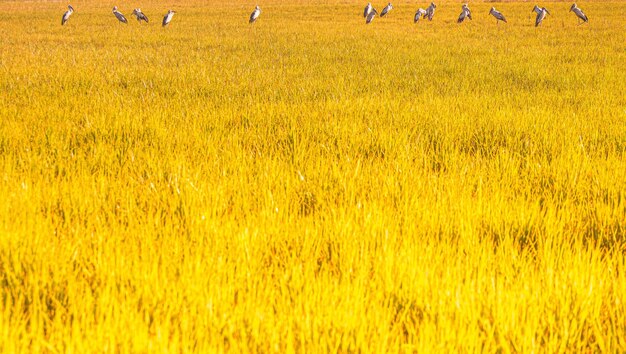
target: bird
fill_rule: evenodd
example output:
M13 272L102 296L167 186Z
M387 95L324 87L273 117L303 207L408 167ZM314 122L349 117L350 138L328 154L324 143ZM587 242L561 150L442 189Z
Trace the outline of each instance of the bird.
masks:
M367 18L368 14L369 15L373 8L371 3L368 3L364 10L364 18Z
M132 15L135 15L139 23L141 23L142 20L146 22L147 23L149 22L148 18L142 13L141 9L137 8L133 10Z
M72 14L73 14L74 10L72 6L70 4L68 7L68 11L65 12L62 18L62 25L64 25L69 19Z
M433 17L435 12L436 6L435 4L431 2L430 6L426 9L426 13L424 14L424 18L428 18L429 21L432 21Z
M393 7L391 3L387 3L389 4L386 6L385 6L380 15L380 17L383 17L388 14L387 13L393 9Z
M164 27L168 25L171 21L173 16L176 12L172 10L168 10L168 12L164 17L162 22L162 26Z
M536 5L534 10L533 8L533 11L537 12L537 15L535 23L535 27L539 26L543 20L544 20L547 14L549 14L548 10L544 7L539 9Z
M574 12L578 18L579 19L583 20L582 24L583 23L588 22L588 18L583 12L580 8L577 7L576 3L574 3L569 10ZM581 24L580 21L579 24Z
M507 23L507 21L502 13L496 10L495 7L492 7L489 13L490 14L496 18L498 24L500 20L504 22Z
M465 19L466 18L472 19L471 17L471 13L467 5L468 4L463 4L462 7L462 11L457 21L457 23L462 23Z
M422 9L423 8L418 8L417 12L415 14L414 19L414 23L417 23L421 17L425 15L426 14L426 10Z
M259 6L257 5L254 10L251 14L249 19L249 23L251 24L255 22L257 20L261 13L261 10Z
M127 24L127 20L124 15L119 12L117 6L113 7L113 13L116 17L121 23Z
M368 24L372 22L376 14L378 14L377 10L373 8L372 9L366 18L366 24Z

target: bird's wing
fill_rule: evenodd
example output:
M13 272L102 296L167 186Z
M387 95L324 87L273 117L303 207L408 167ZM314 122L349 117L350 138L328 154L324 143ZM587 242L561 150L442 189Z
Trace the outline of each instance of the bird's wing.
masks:
M118 20L124 23L127 23L127 20L124 15L119 12L115 12L115 16L116 16Z

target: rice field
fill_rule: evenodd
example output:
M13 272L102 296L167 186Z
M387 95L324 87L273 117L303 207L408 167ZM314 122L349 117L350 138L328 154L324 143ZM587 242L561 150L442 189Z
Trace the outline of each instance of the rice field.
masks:
M413 13L428 2L397 2L389 15L365 25L362 2L351 0L290 1L272 0L258 4L263 11L255 25L247 22L256 2L200 0L162 2L114 3L84 0L72 4L76 11L65 26L60 26L67 2L0 1L0 352L86 353L176 352L625 352L626 344L626 2L578 2L591 21L579 27L567 1L542 3L551 13L537 29L531 2L470 2L473 20L456 24L462 2L438 2L434 20L413 24ZM129 14L138 6L151 20L141 25ZM118 22L110 11L115 4L129 19L127 26ZM498 24L488 13L494 5L509 21ZM168 28L160 25L168 9L177 11ZM387 3L373 3L379 12Z

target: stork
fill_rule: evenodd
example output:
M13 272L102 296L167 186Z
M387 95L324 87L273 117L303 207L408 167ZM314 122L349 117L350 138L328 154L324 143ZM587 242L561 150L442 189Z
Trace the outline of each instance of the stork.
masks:
M73 14L74 10L72 6L70 5L69 4L68 9L64 14L62 18L62 25L64 25L69 19L72 14Z
M579 25L586 22L588 22L588 18L583 12L581 9L577 7L576 3L575 3L571 6L570 11L572 11L576 14L577 18L583 21L582 23L579 22Z
M139 23L141 23L142 20L146 22L147 23L149 22L148 18L142 13L141 9L137 8L133 10L132 15L135 15Z
M255 22L257 20L261 13L261 10L259 6L257 5L254 10L251 14L249 19L249 23L251 24Z
M377 10L373 8L372 9L372 10L368 15L366 18L366 24L368 24L372 22L376 14L378 14Z
M549 13L547 9L545 7L541 8L535 5L533 11L537 13L535 24L535 27L538 27Z
M367 17L371 12L373 8L371 3L368 3L364 10L364 18L368 18Z
M122 23L127 24L127 20L123 14L119 12L117 7L116 5L113 9L113 13L118 20Z
M164 27L168 25L171 21L173 17L173 16L176 12L172 10L168 10L168 12L164 17L162 22L162 26Z
M428 18L429 21L432 21L433 17L435 12L436 6L435 4L431 2L430 6L426 9L426 13L424 14L424 18Z
M457 21L457 23L462 23L465 19L466 18L472 19L471 17L471 13L467 5L468 4L463 4L462 7L462 11Z
M489 13L490 14L496 18L497 25L501 21L507 23L507 22L503 14L495 9L495 7L492 7Z
M390 11L394 8L393 7L391 3L387 3L389 4L386 6L385 6L380 15L381 18L385 16Z
M414 19L414 23L417 23L421 17L425 15L426 14L426 10L422 9L423 8L418 8L417 12L415 14Z

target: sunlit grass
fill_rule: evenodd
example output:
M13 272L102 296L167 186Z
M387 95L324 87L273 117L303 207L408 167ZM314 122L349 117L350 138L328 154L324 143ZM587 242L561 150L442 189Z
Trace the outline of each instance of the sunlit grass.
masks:
M434 21L412 24L413 12L428 3L397 3L389 16L365 26L360 2L273 2L259 3L264 13L252 27L246 22L256 3L193 2L117 4L130 21L120 25L111 12L113 4L90 1L72 4L76 11L66 26L59 25L66 3L0 2L0 315L0 350L9 352L176 351L409 351L596 351L626 351L626 248L626 40L623 3L579 3L591 22L578 27L567 3L543 3L552 13L540 28L534 28L533 3L471 3L474 20L456 25L461 3L439 3ZM140 26L129 14L139 6L152 22ZM488 12L494 4L510 22L497 25ZM168 29L159 24L169 8L178 11Z

